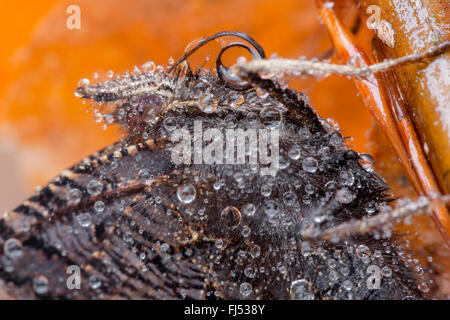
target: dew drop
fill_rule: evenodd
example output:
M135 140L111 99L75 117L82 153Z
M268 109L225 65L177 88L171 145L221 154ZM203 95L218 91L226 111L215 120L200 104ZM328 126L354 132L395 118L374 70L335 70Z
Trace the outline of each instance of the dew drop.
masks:
M353 193L347 188L340 188L336 193L335 197L337 201L343 204L347 204L352 202L355 198L356 197L354 193Z
M267 200L264 204L264 210L268 217L271 218L275 217L278 211L278 205L275 201L271 200Z
M304 159L302 163L303 170L310 173L315 173L317 170L318 166L318 162L315 158L311 157L308 157Z
M355 179L353 173L349 171L341 171L340 174L340 181L341 185L348 186L352 186L354 183Z
M333 132L335 133L332 133L329 140L329 144L334 147L338 147L342 145L343 141L342 135L338 132Z
M94 276L90 276L88 280L89 287L93 290L99 289L102 283L100 279L98 277Z
M349 280L345 280L343 283L343 288L347 291L348 291L352 290L353 286L353 283Z
M219 239L215 240L215 246L217 249L221 249L223 246L223 240Z
M47 293L49 289L49 282L47 278L45 276L41 275L34 278L33 277L32 285L34 292L39 295L43 295Z
M250 266L246 267L244 271L244 275L248 278L254 278L255 276L255 271L254 267Z
M250 255L252 258L256 258L260 256L261 250L259 246L255 244L250 247L250 252L249 250Z
M248 203L242 207L242 212L245 216L249 216L249 217L253 216L256 210L255 206L252 203Z
M296 198L295 194L289 191L283 194L283 202L288 206L290 206L294 204L296 200Z
M169 116L164 119L163 124L165 129L170 132L171 131L175 130L178 126L178 124L174 116Z
M153 61L149 61L147 62L142 65L142 69L144 73L151 73L155 71L156 70L156 66L154 62Z
M231 207L229 206L222 210L221 215L221 219L224 224L225 225L229 228L233 228L240 224L241 218L241 214L239 210L235 207Z
M13 260L18 259L22 257L24 253L24 250L22 244L19 240L14 238L10 238L4 243L3 247L3 251L7 257Z
M360 259L364 259L369 257L371 254L370 249L365 245L359 245L356 249L356 254Z
M296 300L314 300L315 297L314 292L313 285L308 281L304 279L293 281L290 288L290 293L291 299Z
M200 109L202 111L206 113L213 113L217 106L217 103L214 98L214 95L210 93L206 93L201 95L200 95L198 99L198 106Z
M262 122L266 128L274 129L280 126L282 120L282 116L279 110L267 108L264 108L260 113L260 117Z
M250 227L246 226L243 226L241 231L241 235L245 238L249 237L251 233L251 231Z
M103 185L100 181L96 180L91 180L87 185L87 192L92 196L96 196L100 194L103 188Z
M97 213L100 213L104 211L105 207L105 206L104 202L99 200L100 201L96 201L94 205L94 208Z
M252 292L252 287L249 283L245 282L240 284L240 292L243 297L248 297Z
M293 160L297 160L299 159L301 154L301 150L300 146L296 145L295 145L289 150L288 154L289 158L291 158Z
M84 87L89 85L90 83L89 79L84 78L80 80L79 79L78 86L79 87Z
M374 161L372 157L370 155L366 154L359 154L360 158L359 160L358 158L358 162L360 165L366 172L371 173L374 171Z
M177 192L177 196L180 202L181 201L183 203L188 204L192 202L195 199L196 195L196 191L195 187L191 184L185 184L187 185L182 185L178 187Z
M146 184L146 185L150 184L152 177L152 176L149 169L143 168L145 169L141 169L138 173L138 179L142 184Z
M90 214L88 213L83 213L77 216L78 223L81 227L86 228L90 226L92 222L92 218Z
M380 274L385 277L390 277L392 276L392 272L391 268L387 267L389 266L384 266L381 270Z

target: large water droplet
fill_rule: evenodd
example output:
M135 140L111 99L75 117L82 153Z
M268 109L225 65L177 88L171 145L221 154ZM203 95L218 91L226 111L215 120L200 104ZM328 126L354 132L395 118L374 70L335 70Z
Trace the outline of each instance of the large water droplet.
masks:
M224 224L225 225L230 228L233 228L237 226L240 222L241 218L241 214L239 210L235 207L227 207L221 211L221 219Z
M362 259L368 258L371 254L370 249L365 245L359 245L356 250L356 253L359 258Z
M188 204L192 202L195 199L196 195L196 191L195 187L191 184L185 184L187 185L182 185L178 187L177 192L177 196L179 200L180 201L186 204Z
M360 158L359 160L358 158L358 162L361 166L366 172L371 173L374 171L374 161L372 157L370 155L366 154L359 154Z
M87 191L90 195L95 196L99 195L102 191L103 187L103 185L100 181L96 180L91 180L87 185Z
M316 172L316 171L318 167L318 161L314 158L312 157L308 157L304 159L302 163L303 170L307 172L312 173Z

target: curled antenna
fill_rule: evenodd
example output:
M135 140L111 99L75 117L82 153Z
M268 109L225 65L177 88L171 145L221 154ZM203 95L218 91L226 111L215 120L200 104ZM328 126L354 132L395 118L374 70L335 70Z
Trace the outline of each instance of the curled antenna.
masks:
M242 47L251 53L254 59L265 59L266 57L264 50L253 38L243 32L231 31L222 31L203 39L173 64L169 70L171 72L191 55L209 42L224 36L235 36L248 42L251 46L245 44L240 42L233 42L222 48L216 60L216 65L218 76L224 83L228 87L232 89L241 91L249 89L252 86L246 82L241 80L226 68L223 64L221 59L224 52L233 47Z

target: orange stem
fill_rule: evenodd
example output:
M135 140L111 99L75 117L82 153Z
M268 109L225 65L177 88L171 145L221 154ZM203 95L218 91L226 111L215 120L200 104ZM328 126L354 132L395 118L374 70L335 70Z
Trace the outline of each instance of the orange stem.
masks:
M397 115L402 118L397 119L393 111L387 102L386 96L381 83L374 74L365 79L353 79L362 97L365 104L387 136L398 156L405 170L409 180L413 186L417 193L426 195L432 197L440 193L439 188L433 173L427 162L421 145L411 121L405 109L401 104L397 104L395 111ZM336 49L342 59L347 62L350 58L354 59L358 59L359 66L368 66L370 63L368 58L358 46L354 37L347 29L342 26L330 6L323 7L323 0L317 1L321 18L329 30ZM450 247L450 219L448 211L445 205L441 205L432 211L431 217L445 241Z

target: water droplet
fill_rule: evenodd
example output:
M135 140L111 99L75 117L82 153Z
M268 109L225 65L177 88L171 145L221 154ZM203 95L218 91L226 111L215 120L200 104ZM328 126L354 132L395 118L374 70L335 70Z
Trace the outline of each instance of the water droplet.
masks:
M150 184L152 179L152 174L151 176L150 170L145 168L146 169L141 169L138 173L138 179L142 184L146 184L146 185Z
M337 201L343 204L347 204L352 202L355 198L357 196L353 193L347 188L340 188L336 193L335 197Z
M84 87L89 85L90 83L89 79L84 78L80 80L79 79L78 86L79 87Z
M159 118L157 111L153 108L151 108L143 115L143 119L146 123L151 124L153 124L157 122Z
M283 202L288 206L290 206L294 204L296 200L296 195L293 193L289 191L283 194Z
M243 297L248 297L252 292L252 287L249 283L245 282L240 284L240 292Z
M260 97L262 99L266 99L268 96L269 95L268 92L260 88L257 88L256 92L259 98Z
M200 95L198 99L198 106L200 109L201 110L206 113L212 113L217 107L217 103L214 98L214 95L210 93L206 93L201 95Z
M289 150L288 155L292 160L298 160L300 158L301 152L301 147L297 145L295 145Z
M371 201L367 203L366 202L365 209L365 210L369 215L374 213L376 210L377 209L376 206L375 202Z
M223 240L219 239L215 240L215 246L217 249L221 249L223 246Z
M327 194L333 194L337 188L337 183L335 181L331 180L327 182L324 187L325 187L325 190Z
M88 280L89 287L93 290L99 289L102 283L100 279L98 277L94 276L90 276Z
M247 266L249 267L246 267L244 271L244 275L249 278L254 278L255 276L255 269L251 266Z
M242 208L242 213L247 216L253 216L256 210L255 206L251 203L248 204L247 204L243 207Z
M178 187L177 192L177 196L179 200L180 201L186 204L188 204L192 202L195 199L196 195L196 191L195 187L191 184L185 184L187 185L182 185Z
M221 219L222 221L227 227L232 228L236 227L240 222L241 218L241 214L239 210L235 207L231 207L229 206L222 210L221 215Z
M359 160L358 158L358 162L360 165L366 172L371 173L374 171L374 161L372 157L370 155L366 154L359 154L360 158Z
M341 171L340 174L340 181L341 185L348 186L352 186L354 183L355 179L353 173L349 171Z
M90 214L88 213L83 213L77 216L77 218L78 222L80 226L86 228L90 226L92 222L92 218Z
M336 282L338 280L339 276L338 272L334 270L331 270L329 273L329 278L331 282Z
M391 268L387 267L389 266L384 266L381 270L380 274L385 277L390 277L392 276L392 272Z
M177 120L173 116L169 116L164 119L163 124L165 129L170 132L171 131L175 130L178 126Z
M87 191L90 195L95 196L99 195L102 191L103 187L103 185L100 181L96 180L91 180L87 185Z
M100 213L104 211L105 207L105 206L104 202L99 200L100 201L96 201L94 205L94 208L97 213Z
M260 117L262 122L266 128L271 128L271 129L279 127L282 120L282 116L279 110L267 108L264 108L260 113Z
M343 283L343 288L347 291L348 291L352 290L353 286L353 283L349 280L345 280Z
M39 295L43 295L47 293L49 289L49 282L47 278L45 276L41 275L34 278L33 279L32 286L35 293Z
M269 218L274 218L278 211L278 205L275 201L271 200L267 200L264 204L264 210L266 214L267 214Z
M305 187L305 192L310 195L314 194L315 191L314 186L310 185L312 184L307 184Z
M261 186L261 194L265 197L271 196L270 195L272 191L272 187L270 185L266 184L265 184Z
M338 132L333 132L330 137L329 142L330 145L334 147L338 147L342 145L343 141L342 135Z
M151 73L155 71L156 70L156 66L154 62L153 61L149 61L147 62L142 65L142 69L144 73Z
M314 300L315 298L313 285L308 281L304 279L293 281L290 288L290 293L291 299L296 300Z
M24 250L21 242L18 240L14 238L10 238L4 243L3 247L3 251L7 257L13 260L18 259L22 257L24 253Z
M74 92L75 97L80 98L82 98L84 96L85 92L85 88L84 87L81 87L77 88Z
M243 226L241 231L241 235L246 238L250 236L251 232L251 231L250 227L246 226Z
M249 250L250 255L252 258L256 258L260 256L261 249L260 248L258 245L255 244L250 247L250 252Z
M356 249L356 255L361 259L368 258L371 254L370 249L365 245L359 245Z
M309 129L306 127L304 127L300 129L299 132L300 137L305 140L309 139L311 137L311 133Z
M308 157L304 159L302 163L303 170L307 172L312 173L316 172L316 171L318 167L318 161L314 158L312 157Z

